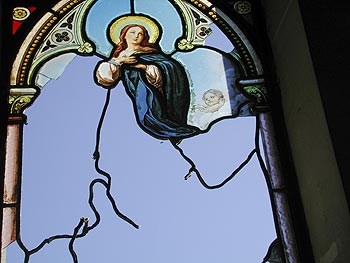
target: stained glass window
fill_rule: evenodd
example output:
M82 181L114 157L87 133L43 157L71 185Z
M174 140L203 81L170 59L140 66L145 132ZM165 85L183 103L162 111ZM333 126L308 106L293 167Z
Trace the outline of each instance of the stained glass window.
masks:
M142 260L149 262L217 262L236 261L261 262L271 242L277 238L284 242L292 233L284 215L280 216L276 211L285 207L284 195L278 192L283 184L270 166L271 160L265 164L260 136L272 143L267 131L268 117L268 95L262 64L252 42L233 18L253 28L252 7L250 1L229 1L226 6L235 14L231 17L215 1L103 0L59 1L44 12L40 5L13 7L13 38L23 38L11 68L9 111L13 121L9 129L8 150L17 155L20 148L24 109L29 121L24 128L23 173L20 166L13 167L13 158L7 158L8 185L17 199L5 222L13 222L11 235L6 240L9 261L46 262L56 258L60 261L86 262L119 260L125 262L136 262ZM290 258L295 257L293 246L283 247ZM284 228L274 227L274 219L279 225L283 220ZM271 150L264 149L268 161ZM29 30L26 21L33 25Z

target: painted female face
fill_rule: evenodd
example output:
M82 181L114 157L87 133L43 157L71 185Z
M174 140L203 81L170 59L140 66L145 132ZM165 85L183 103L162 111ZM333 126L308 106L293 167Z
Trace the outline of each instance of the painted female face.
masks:
M205 104L209 106L214 106L212 105L218 104L220 99L219 96L215 95L214 93L208 92L204 95L204 100Z
M128 45L130 44L137 45L141 44L141 43L144 38L144 34L143 30L139 27L136 26L134 27L129 28L125 36L125 39Z

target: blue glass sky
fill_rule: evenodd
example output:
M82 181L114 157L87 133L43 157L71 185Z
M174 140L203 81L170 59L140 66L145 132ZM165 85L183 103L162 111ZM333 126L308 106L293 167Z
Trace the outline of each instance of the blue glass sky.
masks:
M101 186L96 188L95 201L102 218L101 224L84 238L76 240L75 247L80 262L122 262L126 263L147 262L157 263L200 262L204 263L223 262L239 262L252 263L261 262L269 245L275 238L274 226L265 182L256 158L228 184L221 189L211 191L204 188L193 175L187 182L183 179L190 167L169 142L156 140L141 130L136 123L130 99L126 95L123 86L119 85L112 92L111 101L101 134L101 168L112 174L112 192L121 211L142 226L138 231L117 217L113 212ZM101 176L95 172L92 156L94 150L96 129L107 91L94 84L92 72L99 59L95 57L78 57L68 67L64 75L56 81L51 81L44 89L35 104L27 110L28 123L25 127L23 164L21 237L26 246L33 248L46 238L58 234L71 233L81 217L89 217L92 224L94 217L88 205L88 189L90 181ZM214 125L210 133L185 140L181 144L186 153L191 156L209 184L219 183L243 161L254 146L255 117L245 117L222 121ZM68 240L53 242L31 257L31 263L52 263L72 262L68 249ZM23 262L23 254L15 243L8 248L8 262Z

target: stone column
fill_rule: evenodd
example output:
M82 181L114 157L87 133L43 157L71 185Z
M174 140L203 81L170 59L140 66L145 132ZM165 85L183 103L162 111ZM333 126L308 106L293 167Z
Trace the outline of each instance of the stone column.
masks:
M6 153L4 187L3 204L2 237L2 249L6 248L11 243L16 239L16 227L19 222L20 195L21 191L20 183L22 149L23 125L26 119L25 114L20 116L10 116L9 118L7 130Z
M2 206L2 217L1 250L0 263L6 263L6 247L16 240L20 222L21 181L22 163L23 126L26 122L26 117L23 113L24 109L32 103L38 94L36 88L14 88L10 89L9 106L9 116L7 126L6 151L5 164L4 182Z
M301 262L299 256L298 248L295 235L288 199L286 186L283 173L282 174L281 164L275 138L274 129L271 117L269 113L262 113L260 116L260 130L262 138L262 144L264 148L264 152L267 170L269 175L268 181L270 195L274 212L275 222L277 230L281 243L286 262L287 263L297 263Z

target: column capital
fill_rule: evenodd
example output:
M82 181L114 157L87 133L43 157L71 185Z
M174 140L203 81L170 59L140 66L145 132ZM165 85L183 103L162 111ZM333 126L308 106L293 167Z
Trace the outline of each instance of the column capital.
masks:
M10 89L9 98L9 113L11 117L11 114L15 115L22 114L25 108L26 108L34 101L38 94L39 93L37 89L33 88L29 87L31 88L12 88Z

